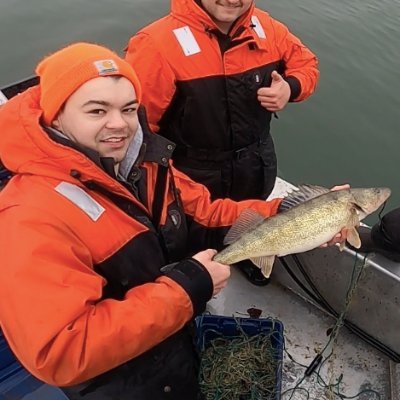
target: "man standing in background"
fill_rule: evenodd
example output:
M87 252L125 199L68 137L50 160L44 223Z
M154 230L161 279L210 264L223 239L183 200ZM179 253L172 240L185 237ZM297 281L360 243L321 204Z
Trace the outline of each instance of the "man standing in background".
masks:
M227 197L237 200L252 198L266 199L273 189L277 173L277 161L270 126L272 114L281 111L288 102L296 102L304 100L314 92L319 76L316 56L281 23L271 17L268 13L256 8L253 0L171 0L171 11L169 15L147 26L130 39L126 55L127 61L133 65L144 88L143 103L147 109L150 124L154 131L178 144L173 156L174 165L193 179L207 186L213 199ZM252 283L262 285L268 282L250 262L242 262L240 267Z

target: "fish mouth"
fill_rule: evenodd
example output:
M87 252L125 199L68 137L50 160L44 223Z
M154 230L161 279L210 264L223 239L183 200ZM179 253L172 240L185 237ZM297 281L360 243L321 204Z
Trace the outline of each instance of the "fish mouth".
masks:
M384 202L386 202L386 200L390 197L391 193L391 189L389 188L379 188L379 189L383 195L384 196L385 196Z
M389 188L384 187L380 188L376 188L376 192L378 199L378 203L379 203L376 209L380 207L381 205L385 206L387 201L391 194L391 189Z
M368 215L374 212L382 206L382 211L385 206L387 201L391 194L391 189L384 187L379 188L373 188L373 195L374 199L366 202L358 203L354 203L354 206L357 210L361 217L360 219L364 218Z

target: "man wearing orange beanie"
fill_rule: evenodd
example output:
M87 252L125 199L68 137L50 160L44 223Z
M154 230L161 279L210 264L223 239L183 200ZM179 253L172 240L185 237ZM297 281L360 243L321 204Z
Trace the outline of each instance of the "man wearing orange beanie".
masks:
M70 95L74 93L81 85L90 80L98 77L111 76L122 76L129 80L133 86L138 100L141 101L141 90L139 81L134 71L130 65L111 51L103 47L97 45L86 43L78 43L67 47L49 56L40 62L36 69L36 73L40 78L40 86L41 90L40 105L43 111L43 120L45 124L50 125L56 115Z
M245 208L251 208L266 217L275 213L281 201L247 200L239 203L226 198L211 202L208 190L174 169L170 162L175 145L167 139L150 131L141 104L141 88L133 69L114 52L95 44L79 43L66 47L44 59L37 67L40 83L12 99L0 109L0 159L14 175L0 194L0 241L2 248L0 291L0 325L13 352L31 373L47 383L61 387L70 399L104 400L151 399L193 400L198 398L197 363L190 329L194 317L204 311L207 301L225 286L230 274L229 267L212 260L228 228Z

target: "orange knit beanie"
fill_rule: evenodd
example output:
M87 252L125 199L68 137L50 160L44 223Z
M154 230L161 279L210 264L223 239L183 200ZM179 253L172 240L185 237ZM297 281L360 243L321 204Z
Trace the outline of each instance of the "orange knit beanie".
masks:
M36 73L40 78L40 86L41 90L40 101L40 105L43 111L43 120L45 124L50 125L65 102L82 84L94 78L106 76L122 76L126 78L133 84L139 103L141 99L141 87L136 74L131 66L127 62L112 51L104 47L95 44L87 43L77 43L68 46L43 59L38 65L36 69Z

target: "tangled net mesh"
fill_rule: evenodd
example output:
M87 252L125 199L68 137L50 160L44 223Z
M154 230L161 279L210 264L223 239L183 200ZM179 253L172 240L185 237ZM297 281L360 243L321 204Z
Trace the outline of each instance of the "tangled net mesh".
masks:
M209 342L201 352L201 358L199 379L200 387L204 400L264 400L275 399L275 391L277 375L278 362L275 356L276 352L271 341L271 334L261 333L253 336L249 336L242 332L239 336L231 337L217 337Z

